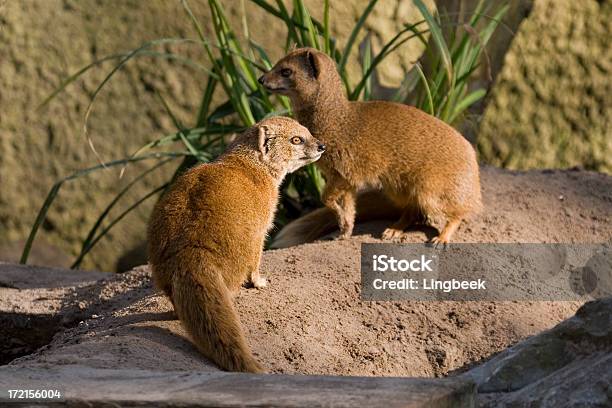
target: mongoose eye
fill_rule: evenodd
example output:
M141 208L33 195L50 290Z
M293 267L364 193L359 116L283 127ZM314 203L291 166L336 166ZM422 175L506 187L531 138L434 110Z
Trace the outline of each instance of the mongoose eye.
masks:
M295 136L291 138L291 143L295 145L299 145L304 143L304 139L303 138L298 136Z
M285 69L281 69L280 73L282 77L283 77L287 78L291 76L292 72L292 70L288 68L283 68Z

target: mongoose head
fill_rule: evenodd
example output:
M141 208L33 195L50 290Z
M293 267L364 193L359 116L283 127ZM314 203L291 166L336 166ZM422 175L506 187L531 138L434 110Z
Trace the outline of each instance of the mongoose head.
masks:
M259 82L270 92L293 97L297 97L304 100L309 100L319 93L321 84L326 84L330 82L325 77L332 75L337 75L334 61L324 53L312 48L299 48L282 58L271 70L260 77Z
M235 144L248 146L257 150L259 159L272 170L281 177L319 159L327 147L313 137L307 128L290 118L278 116L265 119L246 131L244 135L236 140Z

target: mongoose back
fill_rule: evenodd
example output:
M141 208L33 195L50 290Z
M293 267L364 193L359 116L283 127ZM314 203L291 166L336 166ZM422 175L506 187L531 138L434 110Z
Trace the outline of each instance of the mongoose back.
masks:
M383 232L383 239L402 239L406 227L418 220L444 218L447 222L433 242L447 244L463 219L481 209L479 170L474 149L455 129L436 118L414 107L385 101L353 102L348 100L334 61L324 53L311 48L302 48L291 52L260 78L260 82L271 92L289 96L297 120L309 129L313 135L328 146L326 154L318 163L326 178L327 185L323 197L323 203L335 213L342 238L350 236L354 227L356 193L365 188L382 190L392 203L402 211L399 219Z
M228 371L261 372L262 368L253 356L242 333L238 317L232 302L233 295L248 278L257 289L265 286L266 280L258 274L265 236L271 226L277 204L279 185L286 174L318 159L326 147L311 136L308 130L292 119L281 117L274 117L263 121L248 129L215 161L194 167L179 177L154 208L148 227L148 254L155 284L170 298L177 314L198 349L221 368Z

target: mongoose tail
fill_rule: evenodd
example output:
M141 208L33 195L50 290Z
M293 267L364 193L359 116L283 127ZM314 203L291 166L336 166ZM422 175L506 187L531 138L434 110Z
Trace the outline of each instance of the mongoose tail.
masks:
M284 248L302 244L312 242L325 235L338 229L338 224L336 214L329 207L323 207L315 210L287 224L276 236L271 245L274 249ZM358 195L357 200L356 222L361 223L376 220L394 220L401 216L402 210L388 199L383 192L375 191L368 191Z
M264 370L253 356L242 333L237 314L233 306L230 294L222 278L218 272L210 271L204 279L202 273L178 273L174 275L173 284L173 294L172 298L177 315L201 353L213 361L221 368L228 371L260 373Z

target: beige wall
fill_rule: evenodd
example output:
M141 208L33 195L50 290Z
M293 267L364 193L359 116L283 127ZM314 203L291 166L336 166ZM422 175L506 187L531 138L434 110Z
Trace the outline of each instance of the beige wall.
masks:
M113 65L108 63L79 80L41 111L36 106L69 75L96 58L129 50L148 40L164 37L196 37L178 1L162 0L10 0L0 1L0 245L7 249L0 252L3 259L16 259L18 243L26 237L38 210L53 182L74 171L98 163L83 134L84 113L94 90ZM123 158L148 141L175 129L155 96L154 90L160 91L183 122L192 125L206 75L199 71L173 62L143 58L127 65L101 92L89 120L90 135L103 160ZM40 237L48 244L40 252L56 252L74 256L79 250L81 241L103 208L122 187L145 166L139 165L128 169L126 176L120 180L118 168L99 172L81 180L66 184L52 207ZM118 257L142 243L152 200L122 221L107 238L103 239L84 264L86 268L114 270ZM388 39L401 23L415 17L415 10L399 0L381 0L368 26L375 31L375 39ZM278 58L284 45L279 39L285 37L283 26L246 1L250 29L261 44L272 50L272 58ZM344 39L368 0L354 0L349 2L332 2L333 34ZM176 165L168 165L141 184L124 198L122 209L168 178ZM401 81L403 68L416 58L407 47L402 57L389 64L382 77L391 84ZM234 27L239 31L242 13L240 0L223 1ZM204 56L197 46L166 46L157 49L177 52L204 61ZM207 1L191 0L190 4L203 23L206 30L210 30ZM321 1L309 0L314 16L322 17ZM66 256L57 256L57 264L66 264Z
M521 25L505 57L481 124L478 144L482 160L495 165L518 169L580 166L589 169L612 173L612 50L610 43L612 28L612 1L536 0L529 16Z

